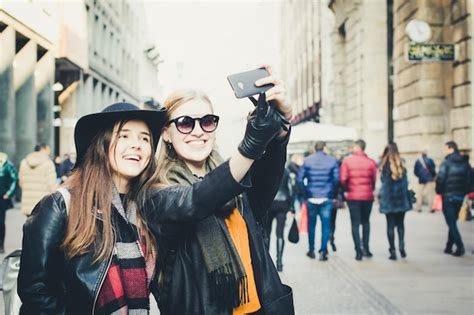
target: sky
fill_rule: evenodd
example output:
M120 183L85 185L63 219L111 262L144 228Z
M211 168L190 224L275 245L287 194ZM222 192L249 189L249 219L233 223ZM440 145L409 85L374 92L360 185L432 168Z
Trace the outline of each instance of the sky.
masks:
M242 138L245 126L245 118L253 106L248 99L237 100L234 95L226 78L230 74L254 69L265 63L274 65L277 76L280 68L279 53L280 49L279 40L279 3L275 1L167 1L147 0L145 6L151 38L156 45L163 61L159 66L160 102L172 91L184 87L202 90L210 96L216 114L220 116L220 122L217 134L217 146L222 155L228 157L236 150L237 144Z

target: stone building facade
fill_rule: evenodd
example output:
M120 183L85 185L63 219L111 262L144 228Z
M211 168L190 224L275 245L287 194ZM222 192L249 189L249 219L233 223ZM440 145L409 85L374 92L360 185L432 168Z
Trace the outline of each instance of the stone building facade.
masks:
M20 2L0 0L0 151L6 151L16 164L28 153L32 151L36 142L49 143L58 155L74 150L73 131L78 118L86 114L97 111L116 101L128 101L138 104L147 99L156 98L158 53L149 40L143 3L130 0L111 1L107 0L57 1L28 1Z
M473 34L470 1L464 0L414 1L394 0L393 5L393 12L394 30L393 45L394 131L394 138L398 143L402 152L408 158L415 159L421 149L426 148L439 162L442 157L441 145L447 141L452 140L457 142L461 150L471 153L473 149L472 126L472 86L471 81L472 61L472 38ZM409 40L405 32L407 22L414 18L422 20L430 24L433 34L430 42L437 43L455 43L458 47L459 53L456 61L450 62L410 63L406 61L405 50Z
M435 158L438 166L443 157L442 146L446 141L455 140L463 152L473 154L473 143L472 128L474 116L471 104L473 99L471 79L473 71L472 60L472 43L473 27L471 19L472 1L462 0L329 0L326 4L335 17L331 32L332 55L324 61L332 64L332 71L330 96L322 99L321 122L329 121L334 124L354 127L368 143L367 151L371 157L378 158L388 140L395 140L410 169L422 150L427 149L429 154ZM423 20L429 24L433 35L428 43L455 43L459 54L454 62L408 62L406 55L410 40L405 31L406 24L413 19ZM293 88L294 82L302 80L300 71L295 71L294 76L284 75L292 98L297 100L297 116L304 115L305 106L311 105L302 91ZM294 39L282 40L282 45L287 51L304 44L294 42L300 40L298 23L290 24L284 17L282 21L283 28L294 34ZM294 16L296 3L301 6L313 4L320 1L285 1L281 8L292 11L282 15ZM285 58L283 68L287 67L290 60L305 60L293 52L292 56ZM318 76L318 65L312 66L313 76ZM314 37L302 39L308 42L319 40ZM312 20L317 21L320 17L314 16ZM310 10L302 9L304 13Z
M53 95L52 88L54 81L54 43L56 39L54 20L44 12L39 4L25 2L17 3L9 1L0 1L0 151L5 152L13 162L18 163L27 153L31 152L38 141L53 145Z
M281 11L282 25L281 31L282 75L286 83L287 96L294 105L296 115L295 120L298 122L308 118L315 119L317 116L321 97L320 96L321 91L319 74L321 73L321 52L319 42L320 26L318 18L321 7L316 1L286 1L282 3Z

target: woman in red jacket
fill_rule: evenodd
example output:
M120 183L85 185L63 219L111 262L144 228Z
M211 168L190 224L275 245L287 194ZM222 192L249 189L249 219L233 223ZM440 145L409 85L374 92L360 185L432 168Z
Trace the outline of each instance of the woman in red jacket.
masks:
M370 224L369 220L374 198L373 193L375 186L377 170L376 169L376 162L368 157L364 151L367 143L363 140L358 140L354 143L352 155L345 159L342 164L340 175L341 184L346 194L346 198L350 213L352 229L352 234L354 242L356 254L355 260L361 261L362 256L370 258L372 254L369 249ZM363 232L362 239L362 247L361 244L359 228L361 224Z

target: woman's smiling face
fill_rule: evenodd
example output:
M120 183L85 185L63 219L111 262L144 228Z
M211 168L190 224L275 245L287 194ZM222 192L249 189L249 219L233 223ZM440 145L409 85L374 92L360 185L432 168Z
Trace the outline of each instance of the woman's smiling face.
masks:
M114 182L117 187L127 187L130 180L135 177L141 174L148 164L150 160L152 150L151 137L149 129L145 122L138 120L132 120L125 123L119 131L119 123L116 124L113 131L113 137L109 149L109 161L111 165L113 178Z
M188 134L184 134L178 130L175 123L170 124L163 130L163 140L169 143L171 143L178 157L187 163L199 168L201 168L206 160L213 150L215 141L215 131L209 132L203 131L198 120L196 120L192 131ZM206 101L202 99L193 99L179 106L171 115L170 120L183 116L188 116L192 118L200 118L206 115L213 114L212 106Z

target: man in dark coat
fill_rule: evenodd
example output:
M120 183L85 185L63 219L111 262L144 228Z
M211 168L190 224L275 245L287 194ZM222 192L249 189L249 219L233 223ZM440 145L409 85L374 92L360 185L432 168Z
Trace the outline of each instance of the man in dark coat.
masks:
M415 208L418 212L422 212L423 201L426 201L430 208L434 198L434 190L435 183L436 169L434 161L427 155L427 151L423 150L422 154L416 161L414 167L414 175L418 178L419 184L417 192L417 200Z
M440 167L438 175L436 179L436 193L441 194L443 203L443 213L449 229L448 235L448 239L444 253L456 256L464 256L465 250L460 233L457 227L457 223L458 215L462 205L465 195L469 192L469 188L471 183L471 168L468 162L460 155L457 144L453 141L450 141L445 144L444 149L446 156ZM453 253L453 245L456 245L456 249Z

